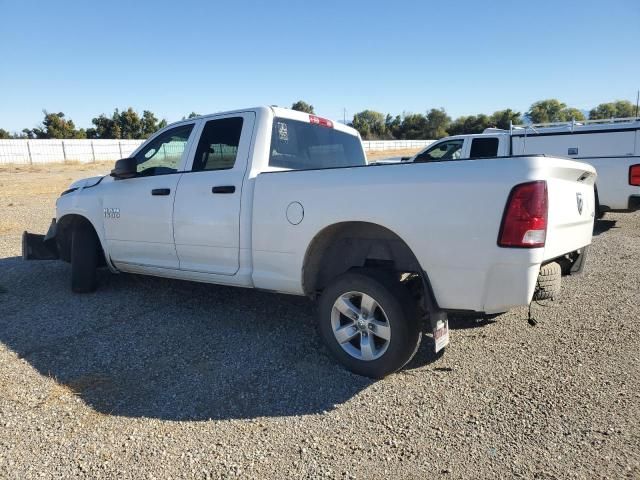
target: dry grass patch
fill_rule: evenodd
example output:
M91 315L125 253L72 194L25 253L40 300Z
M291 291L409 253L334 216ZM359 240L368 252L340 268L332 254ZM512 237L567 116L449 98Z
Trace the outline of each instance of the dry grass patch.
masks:
M0 165L0 198L13 201L17 198L57 195L63 191L74 181L81 178L107 174L114 164L108 163L82 164L78 163L39 165Z
M101 170L107 173L113 168L115 161L109 161L90 163L71 162L59 163L33 164L0 164L0 174L5 173L52 173L73 172L84 171Z
M2 219L0 222L0 235L12 233L21 233L25 230L24 226L14 221Z

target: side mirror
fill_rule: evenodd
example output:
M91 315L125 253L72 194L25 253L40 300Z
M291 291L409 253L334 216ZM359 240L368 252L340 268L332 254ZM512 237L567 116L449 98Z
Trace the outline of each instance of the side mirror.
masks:
M136 176L137 172L137 163L135 158L125 158L116 161L115 165L110 174L113 177L117 179L123 179L132 178Z

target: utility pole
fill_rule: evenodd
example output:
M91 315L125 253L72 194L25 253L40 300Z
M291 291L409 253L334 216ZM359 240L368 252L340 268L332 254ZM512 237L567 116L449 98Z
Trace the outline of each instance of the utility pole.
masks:
M635 116L638 117L640 101L640 90L638 90L637 93L636 103Z
M346 108L343 107L343 122L346 126Z

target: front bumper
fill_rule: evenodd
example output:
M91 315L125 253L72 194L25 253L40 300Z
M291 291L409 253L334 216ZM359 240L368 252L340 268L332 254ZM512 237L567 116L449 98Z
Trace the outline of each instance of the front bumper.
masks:
M28 231L23 232L22 241L22 256L23 260L52 260L59 259L59 253L56 239L57 233L57 227L56 220L52 218L52 222L46 235L29 233Z

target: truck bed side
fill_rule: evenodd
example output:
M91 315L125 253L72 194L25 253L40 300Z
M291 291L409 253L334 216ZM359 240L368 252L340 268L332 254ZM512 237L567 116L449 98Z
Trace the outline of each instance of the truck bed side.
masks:
M301 277L306 251L315 236L325 228L343 222L369 222L390 229L407 244L428 276L437 302L443 309L497 312L528 303L532 296L539 267L545 260L580 248L590 243L594 204L593 193L594 169L583 164L546 157L527 157L515 159L468 160L423 164L403 164L350 168L279 172L260 174L256 179L253 206L253 279L256 287L274 289L290 293L304 293ZM504 208L512 186L532 180L549 180L549 222L547 247L532 249L502 248L496 245ZM577 213L576 196L579 192L584 199L582 214Z

